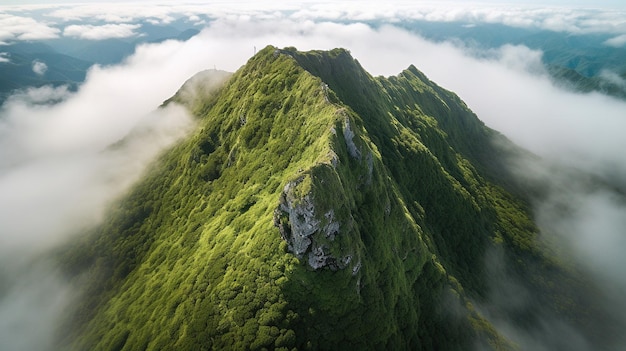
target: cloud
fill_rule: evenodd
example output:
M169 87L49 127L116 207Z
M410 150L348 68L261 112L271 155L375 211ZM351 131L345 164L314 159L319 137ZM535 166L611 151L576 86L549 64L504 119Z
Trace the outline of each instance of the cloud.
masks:
M603 79L607 82L614 85L626 90L626 79L618 74L612 71L608 70L602 70L599 75L599 77Z
M605 45L615 47L617 48L622 47L626 44L626 34L622 34L609 39L604 42Z
M147 114L157 121L169 121L157 116L164 114L180 115L173 120L189 122L180 109L171 108L149 114L177 90L188 77L209 65L205 60L209 52L194 44L171 41L158 45L149 45L138 48L137 53L126 61L124 65L102 68L96 66L89 71L86 81L77 93L72 94L63 88L38 88L9 98L3 107L0 122L0 193L3 200L0 215L4 235L1 247L8 248L20 244L46 243L49 231L68 231L60 223L82 223L76 218L87 212L87 220L98 217L90 214L94 209L101 212L100 206L85 206L91 198L117 192L109 190L101 194L93 194L88 191L102 180L94 175L102 174L102 167L110 169L111 153L103 152L108 146L124 137ZM34 212L42 215L37 221L23 221L19 213L26 214ZM185 59L187 55L193 55L194 59ZM155 139L151 144L162 145Z
M519 278L519 272L514 268L509 266L505 253L500 247L487 250L485 268L489 277L488 281L489 287L487 303L475 303L477 309L496 327L499 332L521 350L545 351L560 350L586 351L594 350L591 344L580 332L575 326L550 312L550 309L539 305L541 300L526 283ZM476 350L489 350L493 348L485 346L476 348Z
M56 340L55 329L50 327L62 323L63 311L71 307L71 303L75 297L72 285L65 281L61 272L54 269L50 262L38 262L30 264L30 269L25 271L16 267L15 263L19 258L3 252L0 262L3 268L0 276L5 279L9 277L20 277L16 281L4 282L0 302L0 350L23 350L40 351L53 350Z
M135 24L106 24L104 25L71 25L64 28L63 35L69 37L76 37L80 39L95 40L100 40L114 38L126 38L135 36L138 34L134 31L142 26L141 25Z
M0 42L9 42L19 40L40 40L57 38L59 33L59 29L44 23L37 21L33 18L13 15L0 12Z
M54 104L64 100L71 95L67 86L61 86L57 87L49 86L45 86L37 88L31 88L24 90L19 90L8 97L8 103L0 110L0 114L4 114L7 107L19 103L26 105L39 105Z
M43 62L38 60L34 60L32 63L32 71L36 74L40 76L43 76L47 70L48 69L47 65Z
M10 59L10 55L8 53L4 52L0 52L0 63L6 63L11 62Z
M89 21L98 20L113 23L128 23L144 19L151 19L160 24L166 24L170 23L175 19L172 15L180 12L177 5L161 5L133 3L91 3L82 3L72 6L61 6L50 11L47 15L53 18L57 18L66 21ZM185 7L185 5L180 6Z
M540 5L474 3L470 2L462 3L440 2L408 3L396 2L389 6L382 8L376 2L362 2L354 3L348 2L339 4L327 2L303 6L290 17L292 18L339 21L350 20L372 21L376 20L390 23L414 20L434 22L466 22L471 24L490 23L497 23L515 27L544 29L561 32L580 33L622 33L626 27L625 12L613 9L592 9Z
M396 23L404 21L463 22L473 26L482 23L496 23L516 27L541 29L579 34L588 33L604 33L623 34L626 29L626 10L599 6L593 8L575 7L569 4L562 6L548 6L543 3L527 4L511 4L462 2L411 2L393 1L383 7L376 1L342 2L320 2L302 1L283 3L261 1L257 2L243 2L221 3L219 7L213 4L189 3L170 5L153 2L148 4L130 3L83 3L70 6L49 6L43 10L47 17L67 22L72 21L103 21L107 23L132 23L143 20L156 24L167 24L181 17L194 18L234 18L241 16L258 19L283 19L321 21L379 21L383 23ZM12 9L18 11L25 8L17 6Z

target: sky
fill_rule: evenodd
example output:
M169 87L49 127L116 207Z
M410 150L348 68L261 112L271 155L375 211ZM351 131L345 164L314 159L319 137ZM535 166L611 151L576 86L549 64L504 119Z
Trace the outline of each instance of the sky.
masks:
M593 8L597 7L612 8L622 8L626 7L623 1L617 0L544 0L527 0L523 1L505 0L485 0L472 2L480 5L489 4L506 4L504 5L514 4L548 6L588 7ZM67 3L102 3L102 1L94 0L65 0L61 1L49 0L1 0L0 5L14 5L37 4L42 4L57 5ZM166 1L141 0L134 0L135 3L169 3ZM183 3L206 3L209 1L186 1ZM117 0L111 0L110 2L128 3L131 1ZM448 2L455 3L460 1L444 1L439 2ZM434 2L433 1L420 1L423 2ZM307 1L310 2L318 2L316 1Z
M0 109L0 278L11 283L0 292L0 349L46 350L62 311L73 302L75 287L40 256L101 222L108 205L130 188L157 154L193 129L193 119L180 107L156 108L197 71L213 68L236 71L253 53L253 48L295 46L301 50L347 48L372 75L396 75L412 63L440 86L456 92L485 123L552 164L566 166L609 179L622 179L626 172L626 140L622 135L626 127L626 102L597 93L580 94L555 86L541 63L543 53L523 46L505 45L477 55L472 49L455 42L434 43L393 25L411 19L501 24L571 33L602 33L612 36L611 45L626 45L626 6L621 1L527 2L513 6L498 1L480 5L402 2L382 9L373 2L313 3L307 5L264 3L197 3L155 6L143 3L105 4L91 2L69 6L24 7L25 1L10 7L0 0L0 41L6 45L21 41L34 41L68 37L94 41L112 38L131 38L141 35L140 19L166 25L181 16L205 28L192 39L140 45L133 54L118 65L91 67L85 81L75 93L64 87L34 88L14 93ZM546 196L532 204L539 226L553 237L548 242L573 255L607 287L607 298L619 313L626 310L626 279L621 272L626 263L621 253L626 245L622 229L626 227L626 206L623 199L606 190L588 188L568 173L558 174L521 159L511 166L521 176L540 180L548 184ZM577 333L547 317L544 337L516 336L541 351L543 340ZM33 61L32 71L45 76L48 67L44 61ZM361 22L378 19L388 23L375 29ZM122 149L109 148L124 137L128 141ZM0 45L0 64L10 64ZM562 216L562 206L572 207L568 215ZM550 324L562 326L558 331L550 330ZM591 349L582 340L580 350ZM572 9L575 4L587 9Z

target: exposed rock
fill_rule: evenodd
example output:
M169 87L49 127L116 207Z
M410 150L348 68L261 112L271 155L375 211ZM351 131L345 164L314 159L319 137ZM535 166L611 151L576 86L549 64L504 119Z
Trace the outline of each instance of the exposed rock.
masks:
M336 220L335 222L334 214L334 210L331 209L324 215L328 222L324 227L322 231L326 234L324 235L331 240L334 240L335 236L339 231L339 224Z
M328 94L329 88L327 84L323 83L322 83L320 87L324 95L325 102L328 103L330 102Z
M316 270L326 268L334 271L347 268L352 261L353 253L343 254L337 257L333 255L327 244L332 243L340 232L340 223L336 217L334 209L327 210L322 216L318 216L313 194L309 193L297 197L297 188L305 177L301 177L296 180L288 183L283 189L278 207L274 212L274 225L279 228L281 236L288 244L288 250L300 259L306 257L306 261L310 267Z
M359 271L362 265L361 261L359 260L352 268L352 274L353 276L357 274Z
M360 160L361 156L361 151L357 147L353 140L355 133L351 129L350 119L346 116L344 123L344 132L343 130L344 137L349 153L352 157Z
M284 187L279 207L275 212L274 222L279 228L282 238L287 241L289 250L300 258L306 253L311 244L310 236L320 229L320 220L315 218L315 209L309 193L297 201L294 201L292 191L303 179L300 179L294 182L290 182ZM286 215L288 222L280 220Z
M325 254L322 246L313 246L311 251L308 255L308 263L311 267L315 269L319 269L332 263L333 259ZM333 268L335 267L331 267L331 269Z

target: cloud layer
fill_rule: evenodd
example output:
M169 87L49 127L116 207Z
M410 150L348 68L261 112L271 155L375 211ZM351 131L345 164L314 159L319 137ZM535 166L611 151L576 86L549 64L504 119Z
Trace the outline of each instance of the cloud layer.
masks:
M28 17L13 15L0 12L0 44L17 40L40 40L58 38L60 30L55 27Z
M626 34L622 34L611 38L605 41L604 44L609 46L616 47L623 47L626 43Z
M36 40L56 38L67 23L66 35L80 37L78 29L87 24L103 28L82 28L93 35L85 39L111 38L99 32L116 33L114 37L128 37L134 29L114 26L122 24L135 24L140 21L166 25L181 17L197 23L210 19L239 18L272 19L306 21L377 21L385 23L397 23L402 21L465 22L472 24L495 23L516 27L541 29L578 34L593 33L607 33L617 35L605 43L614 46L623 44L622 36L626 28L626 8L603 8L599 5L594 8L576 8L569 5L547 7L543 4L517 5L493 3L417 2L410 3L399 1L389 2L383 7L376 1L342 2L322 2L302 1L285 3L265 2L239 2L214 4L192 3L178 4L174 6L149 1L145 3L82 3L70 5L28 5L0 6L0 41L8 42L18 40ZM38 20L21 15L34 9L45 14Z
M11 62L9 54L5 52L0 52L0 63L6 63Z
M66 27L63 31L63 36L73 37L90 40L100 40L114 38L126 38L135 36L139 34L135 30L141 27L141 25L135 24L106 24L101 26L89 25L71 25Z

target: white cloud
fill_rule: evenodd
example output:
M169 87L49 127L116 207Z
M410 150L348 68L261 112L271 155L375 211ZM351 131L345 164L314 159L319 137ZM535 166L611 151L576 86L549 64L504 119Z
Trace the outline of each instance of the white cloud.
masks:
M157 5L151 4L149 5L136 3L100 3L94 4L84 3L71 6L62 6L49 12L48 16L66 21L74 21L97 20L114 23L128 23L143 19L152 19L162 24L166 24L171 22L175 19L172 15L180 12L177 5Z
M609 39L604 42L605 45L619 48L620 47L624 46L626 43L626 34L622 34Z
M37 60L36 60L32 62L32 71L36 74L40 76L44 75L46 72L48 68L46 64L44 62Z
M626 89L626 79L618 74L612 71L608 70L602 70L599 75L599 77L605 80L605 81L615 85L623 89Z
M39 88L32 88L15 92L14 94L8 97L9 104L14 104L17 102L27 105L39 105L52 104L66 99L71 95L67 87L68 86L51 87L53 86L44 86ZM0 115L4 113L0 109Z
M421 20L435 22L466 22L470 24L489 23L499 23L516 27L535 28L574 33L608 33L623 34L626 29L626 10L596 6L581 7L567 6L550 6L543 4L511 4L460 2L407 2L397 1L387 2L384 7L376 1L342 2L325 1L321 2L304 1L283 3L261 1L257 2L245 1L218 4L208 3L188 3L173 5L166 5L159 3L142 4L136 3L84 3L67 6L48 7L46 16L63 21L103 21L109 23L130 23L145 19L151 23L168 24L180 17L196 18L196 16L208 16L214 18L235 18L242 15L257 19L266 18L290 18L298 20L360 21L372 20L390 23L408 20ZM14 7L16 12L21 7Z
M63 32L63 35L69 37L76 37L80 39L95 40L100 40L114 38L126 38L135 36L138 34L134 31L142 26L141 25L135 24L107 24L103 25L70 25L66 27Z
M581 33L593 33L597 32L620 33L626 29L626 11L611 9L592 9L565 7L512 4L501 5L495 4L466 2L462 3L441 2L437 3L431 2L417 3L395 2L381 8L380 4L375 2L347 2L338 4L334 2L323 2L301 7L298 11L291 15L292 18L321 20L378 20L390 22L395 22L408 20L420 20L434 22L467 22L471 24L486 23L499 23L515 27L532 28L538 28L562 32Z
M32 18L13 15L0 12L0 42L9 42L17 40L35 40L52 39L58 37L59 30L56 28L47 24L37 21Z
M10 55L8 53L4 52L0 52L0 63L6 63L11 62L10 59Z

